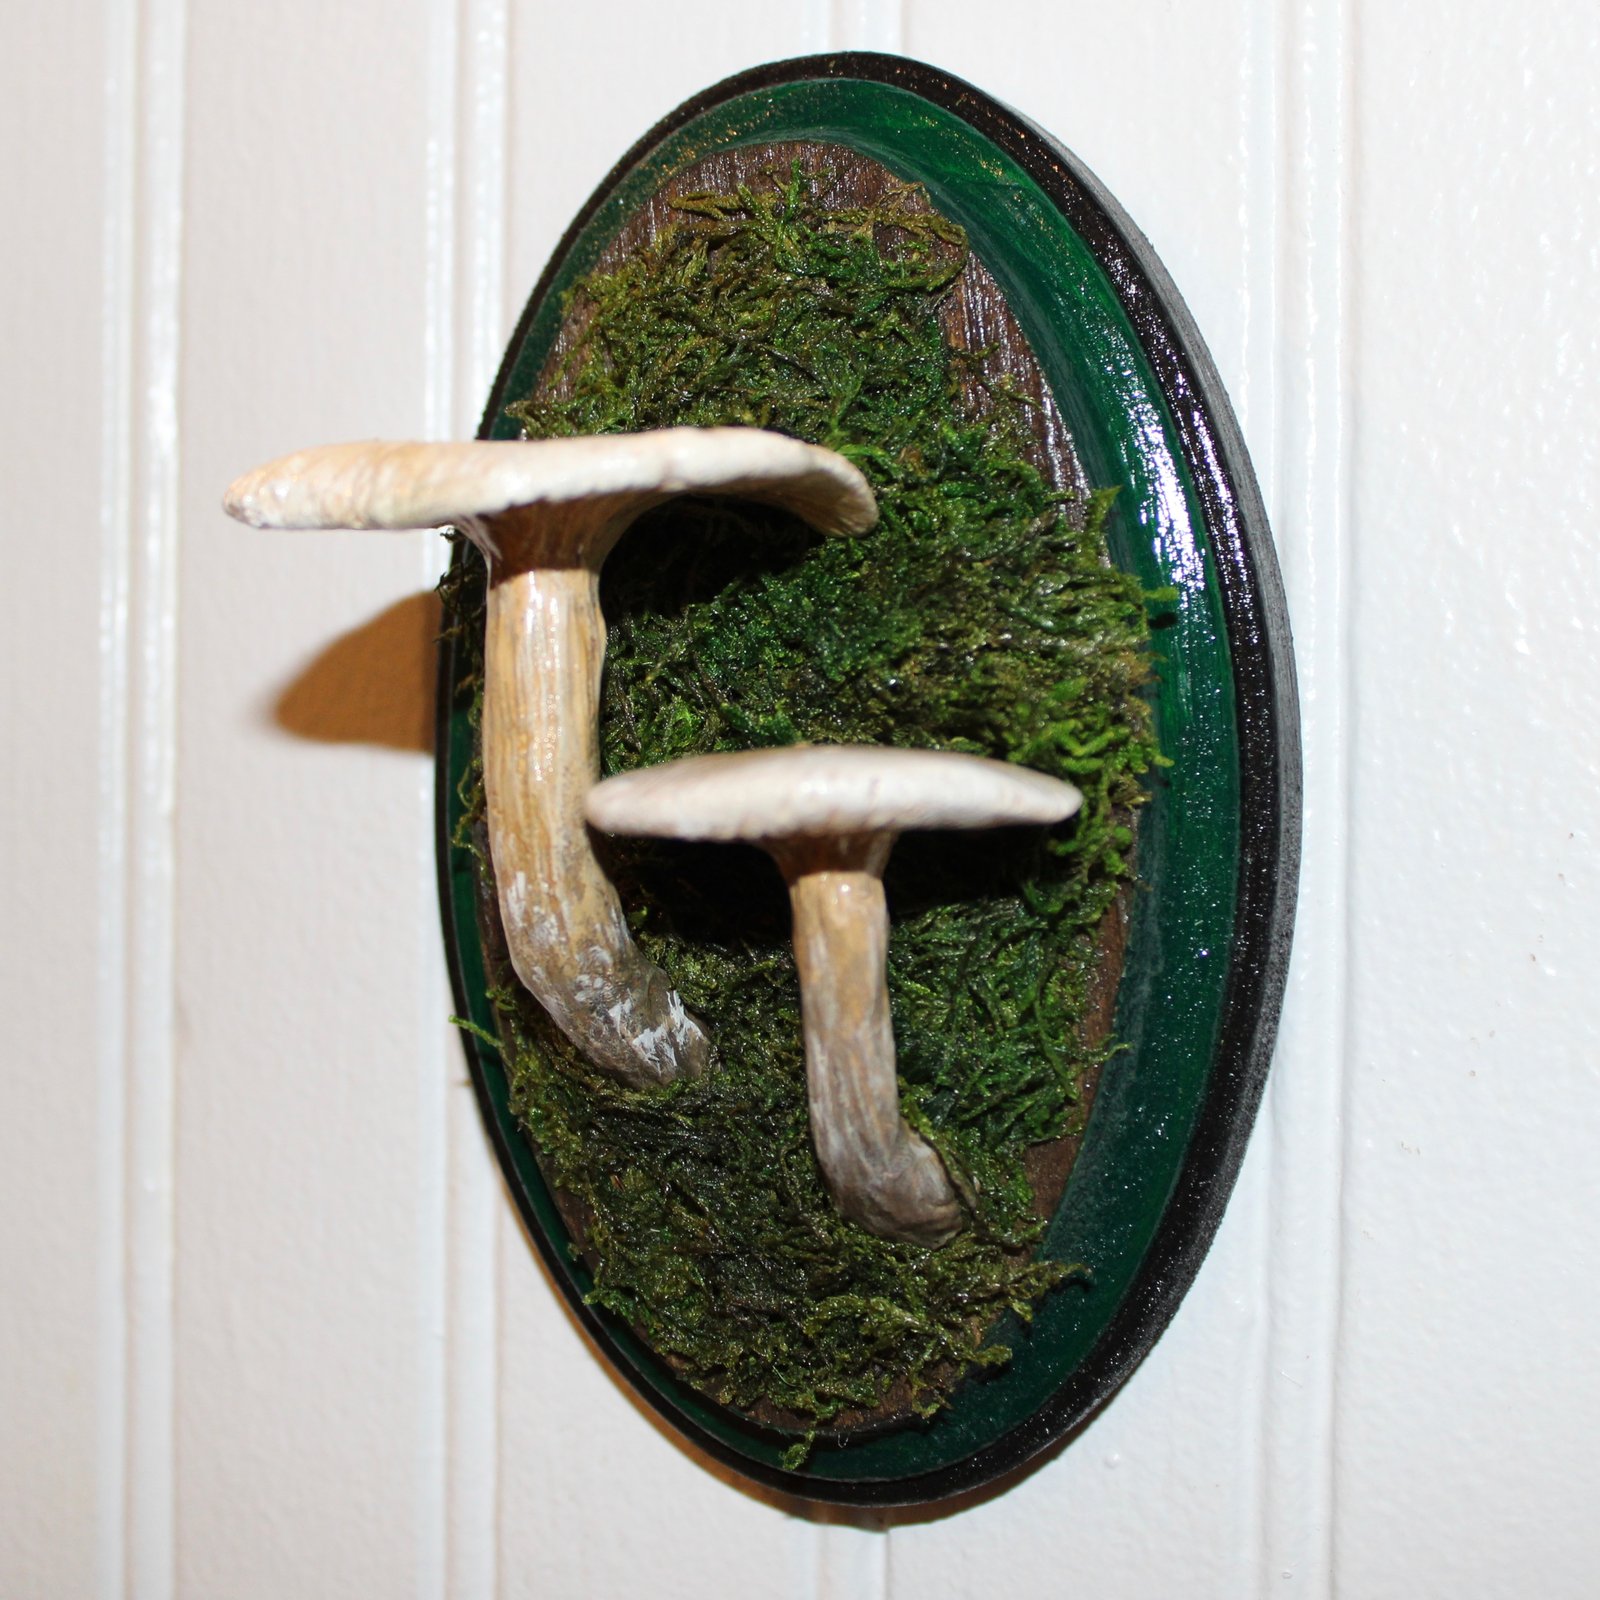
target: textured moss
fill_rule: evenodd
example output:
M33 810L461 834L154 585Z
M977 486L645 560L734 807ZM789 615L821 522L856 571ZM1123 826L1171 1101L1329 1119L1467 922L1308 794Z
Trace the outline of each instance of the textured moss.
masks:
M1023 1164L1027 1146L1072 1132L1085 1074L1106 1052L1082 1037L1101 921L1130 872L1131 819L1156 753L1142 690L1149 676L1145 595L1105 560L1105 494L1069 501L1028 464L1019 397L989 391L974 409L960 399L963 356L946 346L935 310L968 259L961 229L894 193L869 209L823 210L797 170L758 189L688 199L661 238L575 291L587 331L551 384L508 410L533 437L723 422L764 426L834 447L861 466L881 500L880 528L860 540L819 540L797 522L759 508L679 501L641 521L607 563L601 591L610 634L601 721L606 773L698 753L808 740L944 747L1012 760L1070 779L1086 794L1082 816L1058 829L905 837L890 862L890 982L906 1113L943 1154L970 1211L967 1231L938 1251L878 1240L836 1217L814 1166L806 1120L799 1010L783 885L770 861L750 848L619 841L603 847L640 944L668 973L718 1045L716 1067L703 1081L640 1094L591 1073L510 980L494 995L517 1113L555 1178L583 1209L596 1301L633 1324L698 1387L743 1410L775 1408L813 1426L888 1404L931 1413L969 1366L1006 1359L985 1333L1008 1307L1022 1315L1075 1269L1033 1256L1041 1232ZM468 777L467 828L480 801ZM453 604L471 612L470 581Z

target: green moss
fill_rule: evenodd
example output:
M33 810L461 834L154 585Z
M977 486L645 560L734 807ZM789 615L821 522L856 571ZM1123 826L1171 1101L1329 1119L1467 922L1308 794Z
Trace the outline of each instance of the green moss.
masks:
M969 1228L938 1251L882 1241L838 1219L821 1184L808 1139L798 998L783 885L770 861L750 848L616 841L606 857L640 944L667 972L717 1042L717 1067L700 1082L631 1093L590 1071L509 978L495 994L516 1111L555 1179L583 1208L595 1300L635 1326L697 1386L739 1409L775 1407L813 1425L890 1402L931 1413L969 1366L1006 1359L985 1333L1007 1308L1022 1315L1076 1270L1033 1255L1041 1232L1022 1159L1028 1146L1073 1131L1085 1075L1106 1052L1083 1037L1100 924L1130 872L1131 818L1156 753L1142 690L1149 676L1145 595L1104 558L1105 494L1075 502L1055 492L1026 458L1021 399L1000 391L962 402L963 357L944 343L935 310L968 259L961 229L892 192L872 209L823 210L798 170L764 188L680 201L681 219L616 268L591 276L575 294L587 331L546 390L508 408L531 437L732 422L768 427L837 448L863 469L881 500L880 528L860 540L820 540L795 521L758 508L676 502L639 523L607 563L601 591L610 633L601 719L606 773L709 751L812 740L944 747L1013 760L1072 780L1086 795L1081 817L1058 829L905 837L890 862L890 983L906 1114L943 1154L969 1209ZM466 825L477 815L469 774Z

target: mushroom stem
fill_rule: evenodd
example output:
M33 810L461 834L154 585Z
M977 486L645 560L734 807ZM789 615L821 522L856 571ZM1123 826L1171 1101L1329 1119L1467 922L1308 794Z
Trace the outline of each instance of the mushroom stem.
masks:
M584 820L584 797L599 775L597 720L605 641L596 566L587 564L513 572L492 582L488 603L482 747L489 840L509 954L517 975L567 1037L599 1069L641 1087L704 1071L710 1044L663 972L640 953L632 940L617 894L595 856Z
M802 838L768 845L788 881L793 917L793 940L800 980L810 1123L819 1166L840 1213L880 1237L935 1246L952 1237L961 1227L961 1213L951 1181L938 1155L907 1123L901 1113L886 972L889 923L881 876L895 837L888 832L828 839Z
M1069 783L1002 762L932 750L875 749L863 744L816 744L730 755L702 755L609 778L589 791L588 820L611 834L644 834L654 838L743 838L764 847L790 885L813 1143L837 1210L876 1234L922 1245L942 1245L963 1223L954 1188L937 1152L901 1118L888 990L890 922L883 898L883 871L897 836L910 827L1000 827L1019 822L1060 822L1084 800Z
M968 755L925 750L803 745L696 757L611 777L589 793L585 813L599 829L664 838L748 840L772 854L789 884L801 990L811 1128L820 1167L840 1212L880 1236L933 1246L946 1241L962 1224L954 1189L937 1153L901 1117L887 989L888 922L881 878L894 839L909 828L969 828L1059 822L1080 807L1081 795L1069 783L1013 765Z

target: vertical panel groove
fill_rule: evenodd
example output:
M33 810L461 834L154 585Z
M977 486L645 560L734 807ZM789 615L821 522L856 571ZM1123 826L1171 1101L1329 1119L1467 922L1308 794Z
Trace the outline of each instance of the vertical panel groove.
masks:
M443 1045L436 1069L447 1148L449 1210L446 1339L448 1362L446 1525L446 1591L456 1600L488 1600L497 1586L498 1220L502 1197L464 1067L460 1045L446 1021L446 987L436 934L437 909L430 905L432 1034ZM451 364L437 376L453 436L472 435L497 367L504 334L509 17L506 0L459 0L457 18L454 175L457 195L449 244L456 266L448 314L455 320ZM436 541L427 554L429 581L436 576L441 550Z
M465 0L468 27L466 114L469 126L466 224L469 255L465 387L457 409L463 432L473 431L498 367L506 332L504 325L506 226L505 218L509 103L506 61L509 48L508 0Z
M425 392L425 432L430 439L449 438L454 427L455 203L459 108L458 103L459 19L456 0L432 0L428 15L428 120L426 140Z
M799 0L796 9L799 25L796 53L818 53L831 49L831 0Z
M832 0L828 50L866 50L896 53L903 51L906 31L902 0Z
M1340 0L1338 71L1334 79L1339 99L1341 157L1338 176L1340 266L1338 400L1341 450L1337 467L1338 522L1342 532L1340 558L1347 600L1341 618L1341 670L1343 787L1340 792L1345 820L1357 817L1361 766L1354 756L1361 746L1359 719L1360 604L1359 535L1355 512L1359 462L1357 351L1359 347L1359 220L1363 189L1356 109L1360 68L1360 0ZM1348 1223L1343 1184L1353 1165L1355 1079L1345 1051L1339 1081L1339 1256L1327 1401L1329 1502L1327 1548L1331 1594L1339 1588L1341 1385L1349 1343L1351 1300L1345 1290L1351 1281L1358 1234ZM1355 1036L1360 998L1355 981L1357 852L1347 843L1340 862L1344 916L1341 930L1342 1045Z
M127 231L127 258L134 266L127 304L134 332L124 428L131 469L120 477L123 525L110 531L125 538L127 621L123 642L113 633L107 647L108 695L122 695L129 737L123 796L112 799L111 824L126 804L123 887L118 890L123 948L115 958L126 1004L124 1065L126 1314L125 1590L138 1598L171 1595L175 1582L174 1419L174 1262L176 643L179 506L178 378L180 348L185 35L184 0L149 0L124 21L137 68L125 97L130 128L131 164L134 226Z
M97 1364L96 1588L102 1600L119 1600L127 1588L128 1339L126 1082L128 1071L128 869L129 641L135 200L137 12L134 0L108 0L104 14L104 190L101 295L101 462L98 647L97 941L96 972Z
M1346 367L1348 361L1346 143L1349 0L1286 0L1280 19L1279 293L1275 516L1297 641L1305 760L1305 842L1300 920L1286 1012L1288 1022L1269 1098L1272 1226L1263 1475L1265 1535L1261 1590L1331 1597L1337 1586L1333 1565L1335 1408L1343 1263L1341 1196L1348 1008L1350 711L1350 565Z
M442 1600L449 1590L450 1416L449 1362L450 1210L447 1140L449 1108L441 1051L429 1046L445 1031L434 982L418 982L417 1082L418 1328L420 1370L418 1388L415 1591L419 1600ZM431 0L428 10L426 169L425 178L424 433L434 440L454 434L454 390L456 359L456 208L460 107L460 16L457 0ZM431 907L431 785L422 778L416 796L419 849L418 963L426 969L425 942L435 917ZM428 582L432 541L417 541L424 552L418 581Z

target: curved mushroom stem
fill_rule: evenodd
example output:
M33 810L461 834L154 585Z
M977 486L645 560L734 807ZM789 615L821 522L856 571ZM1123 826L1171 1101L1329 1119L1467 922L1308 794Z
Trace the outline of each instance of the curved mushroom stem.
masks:
M584 794L598 776L597 712L605 633L598 602L598 569L626 527L648 509L685 492L737 495L788 508L828 535L863 534L877 521L876 502L861 472L833 452L754 428L680 428L638 434L532 441L439 444L375 442L320 447L282 458L235 481L224 498L228 513L255 526L385 528L454 525L482 549L491 566L483 740L489 834L503 921L516 974L593 1065L639 1088L702 1072L711 1050L663 974L633 946L617 897L594 856L584 822Z
M595 565L513 572L492 582L488 604L482 749L489 838L508 950L517 975L575 1046L598 1068L638 1088L702 1073L710 1053L709 1041L663 973L636 948L615 891L595 856L584 819L584 796L599 776L597 721L605 638Z
M829 838L801 838L767 843L790 887L795 951L800 978L810 1120L818 1161L840 1213L881 1237L932 1246L945 1242L962 1227L954 1187L938 1155L901 1116L886 974L889 923L881 876L895 837L891 832Z

